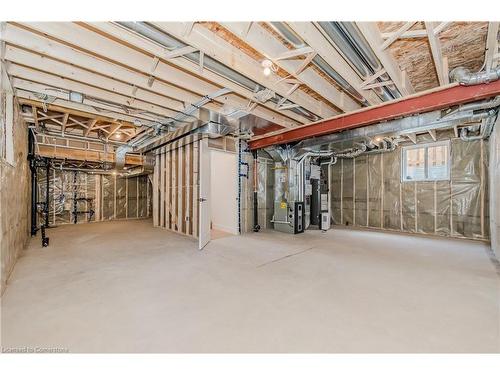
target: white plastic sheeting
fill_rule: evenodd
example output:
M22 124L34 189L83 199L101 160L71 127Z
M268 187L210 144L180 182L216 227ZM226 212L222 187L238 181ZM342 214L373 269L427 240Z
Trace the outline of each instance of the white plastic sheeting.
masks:
M479 140L466 142L454 137L451 141L451 171L450 180L401 182L401 149L381 154L363 155L353 159L341 159L331 167L331 214L333 223L339 225L356 226L395 230L407 232L479 239L485 239L489 237L487 190L488 141ZM419 136L418 143L432 142L429 136ZM442 133L441 139L450 139L450 133Z
M77 223L122 219L144 218L151 216L150 201L151 189L149 185L147 176L124 177L126 176L92 174L80 171L76 172L66 170L50 169L49 180L49 225L56 225L74 223L75 196L76 198L76 210L82 213L77 213ZM46 170L41 168L38 171L38 192L39 202L44 202L46 193ZM92 210L93 214L88 213Z

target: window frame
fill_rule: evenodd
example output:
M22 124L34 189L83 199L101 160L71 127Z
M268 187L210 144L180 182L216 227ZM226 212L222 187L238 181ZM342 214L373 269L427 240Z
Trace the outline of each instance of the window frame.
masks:
M449 181L451 173L451 144L450 140L445 140L441 141L416 144L407 146L403 146L401 150L401 182L424 182L445 181ZM428 149L434 147L438 147L441 146L447 146L447 155L446 176L443 178L429 178L429 158ZM425 150L424 153L424 169L425 179L406 179L407 163L406 150L419 149L422 148Z

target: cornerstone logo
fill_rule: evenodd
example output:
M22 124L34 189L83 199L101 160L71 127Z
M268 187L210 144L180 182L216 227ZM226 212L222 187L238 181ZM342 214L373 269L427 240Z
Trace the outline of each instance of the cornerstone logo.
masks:
M10 348L2 347L1 351L6 354L11 353L11 354L16 353L69 353L69 349L65 348L54 348L32 347L28 347Z

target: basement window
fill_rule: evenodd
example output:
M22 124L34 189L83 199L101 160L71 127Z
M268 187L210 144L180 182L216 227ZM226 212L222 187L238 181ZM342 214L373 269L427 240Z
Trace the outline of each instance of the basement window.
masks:
M450 176L449 154L450 152L449 141L438 142L426 144L403 147L402 152L402 181L426 181L449 180Z

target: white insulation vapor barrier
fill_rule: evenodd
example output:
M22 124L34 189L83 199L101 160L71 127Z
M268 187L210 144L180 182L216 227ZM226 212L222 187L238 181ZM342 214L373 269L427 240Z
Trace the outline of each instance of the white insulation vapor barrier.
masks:
M147 176L124 177L116 175L107 175L93 174L55 169L51 168L49 175L49 203L48 208L49 222L51 226L74 223L76 210L76 222L80 223L121 219L127 219L146 218L151 216L151 188ZM46 171L43 167L38 170L38 202L46 202ZM41 223L41 215L39 215L39 223Z
M450 179L439 181L401 181L401 147L394 151L380 154L363 155L353 159L339 159L337 163L331 166L331 217L334 224L339 225L365 227L462 238L489 239L488 188L488 141L480 140L465 142L456 138L451 138ZM428 136L419 136L418 143L433 142ZM440 139L450 139L449 135L443 135Z

